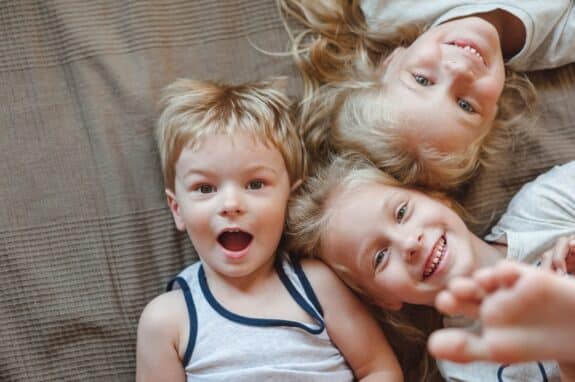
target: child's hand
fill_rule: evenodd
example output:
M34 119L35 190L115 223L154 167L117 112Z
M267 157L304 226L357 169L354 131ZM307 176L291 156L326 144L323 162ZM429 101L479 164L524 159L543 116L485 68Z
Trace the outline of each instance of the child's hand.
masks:
M435 307L444 314L451 315L462 315L473 318L477 318L480 305L485 295L484 289L476 280L471 277L459 277L449 281L447 288L437 295L435 301Z
M556 273L563 274L575 274L575 235L564 237L558 239L554 247L545 252L542 256L541 269L550 270Z

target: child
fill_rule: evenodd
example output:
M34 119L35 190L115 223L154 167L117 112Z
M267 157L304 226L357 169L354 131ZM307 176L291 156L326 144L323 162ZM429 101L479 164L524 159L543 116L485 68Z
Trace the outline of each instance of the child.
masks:
M233 86L181 79L166 88L163 99L163 111L158 123L157 136L166 187L167 200L177 229L187 232L201 261L186 268L169 285L170 290L151 301L143 311L138 328L137 381L176 381L180 380L225 381L302 380L325 381L377 380L402 381L401 370L378 324L366 309L324 264L316 260L297 262L278 248L284 225L288 197L303 175L303 148L299 137L290 121L288 100L272 81Z
M320 160L329 151L356 151L365 155L380 168L404 182L450 191L471 177L479 166L496 162L493 154L501 151L520 130L512 128L526 125L525 118L533 112L534 88L525 75L519 75L504 69L504 59L509 69L531 70L555 67L575 60L572 42L575 37L575 11L572 1L566 0L542 3L536 0L483 2L457 1L425 2L369 0L358 1L320 0L281 0L283 9L309 28L294 41L294 55L304 78L305 95L301 103L301 117L305 126L306 145ZM432 25L421 35L424 24Z
M474 270L491 266L505 258L528 263L536 263L544 251L559 238L575 232L575 161L555 168L524 187L513 199L506 213L484 241L470 232L449 201L443 197L432 197L416 190L400 186L398 181L378 170L368 161L337 157L326 169L320 170L301 187L289 208L288 232L292 238L291 250L322 258L339 274L346 283L373 303L390 310L399 310L404 303L432 306L438 293L445 289L448 281L457 276L470 275ZM485 380L488 375L496 376L502 365L478 364L461 365L441 361L438 365L444 377L465 380ZM524 375L533 371L539 379L539 368L532 369L525 364L523 368L506 369L504 374L513 373ZM559 375L557 367L545 364L546 375ZM458 324L452 319L445 319L444 324L451 327ZM463 321L464 327L473 323Z

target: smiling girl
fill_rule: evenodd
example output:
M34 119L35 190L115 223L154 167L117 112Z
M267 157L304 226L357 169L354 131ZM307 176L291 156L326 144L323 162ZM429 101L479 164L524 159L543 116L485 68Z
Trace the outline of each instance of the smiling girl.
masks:
M448 199L439 195L432 195L400 185L395 179L379 170L371 163L356 156L331 158L331 163L306 181L290 203L288 225L292 251L321 258L333 268L348 285L371 303L389 311L399 311L405 304L433 306L437 295L446 288L450 280L460 276L468 276L478 269L492 266L504 258L524 263L537 264L547 249L561 238L575 234L575 162L556 167L525 186L513 199L504 215L484 241L469 230ZM441 360L438 365L444 377L467 381L486 381L499 375L521 375L521 380L539 380L526 377L534 373L533 378L540 378L538 365L528 365L502 369L502 365L477 363L461 365ZM477 323L446 318L444 325L473 327ZM547 376L559 376L559 371L555 363L541 365ZM565 254L557 263L565 263Z

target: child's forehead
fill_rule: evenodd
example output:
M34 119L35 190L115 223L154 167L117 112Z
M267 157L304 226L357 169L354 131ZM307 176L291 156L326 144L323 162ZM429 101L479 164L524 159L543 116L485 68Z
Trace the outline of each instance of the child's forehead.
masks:
M355 178L344 178L342 182L334 188L331 194L332 198L342 200L342 199L355 198L360 194L371 193L384 198L392 191L399 192L403 189L396 187L377 179L357 177Z
M430 195L423 190L419 190L409 186L389 183L382 179L357 178L355 179L344 179L342 183L333 188L327 198L327 206L334 206L340 204L354 204L354 201L361 201L367 198L373 202L379 201L386 204L392 203L395 201L402 201L415 198L421 203L429 203L440 202L441 198Z
M195 138L189 141L185 148L194 151L199 151L206 148L208 146L212 149L217 149L217 146L212 146L214 142L218 142L219 144L230 145L234 147L249 147L262 145L268 148L277 148L272 141L260 133L252 131L236 130L226 131L207 132L202 134L198 134Z

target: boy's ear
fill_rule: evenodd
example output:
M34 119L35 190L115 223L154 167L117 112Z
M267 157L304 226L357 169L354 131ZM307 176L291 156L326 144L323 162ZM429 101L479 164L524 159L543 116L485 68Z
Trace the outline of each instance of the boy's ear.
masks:
M299 179L297 180L293 183L291 187L290 192L294 192L302 183L302 179Z
M180 207L174 193L170 189L165 189L168 204L172 214L173 219L178 230L185 231L185 225L183 219L180 214Z

